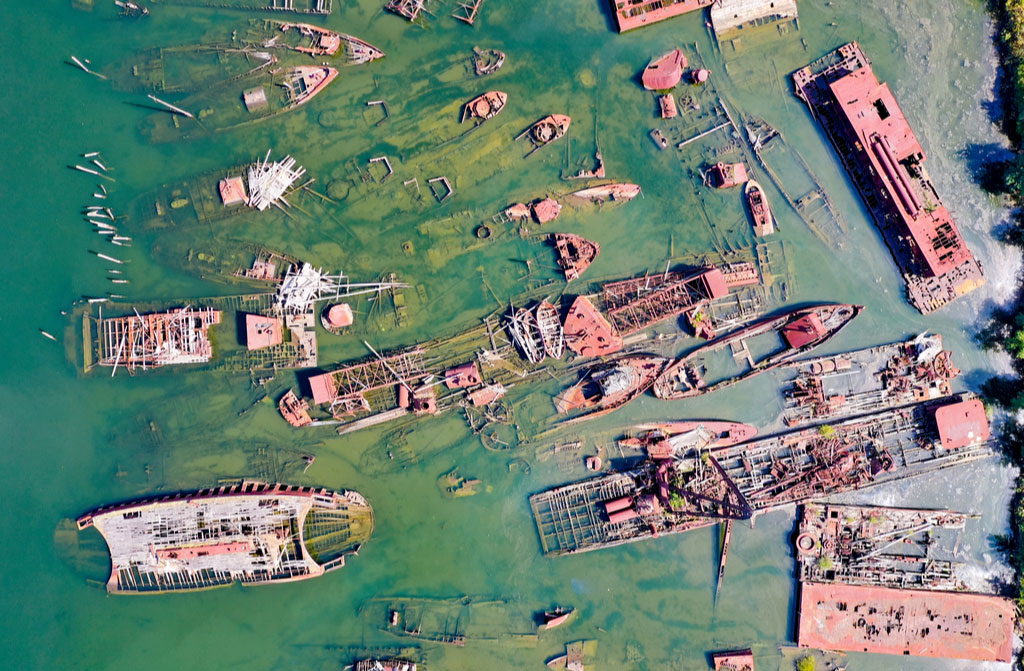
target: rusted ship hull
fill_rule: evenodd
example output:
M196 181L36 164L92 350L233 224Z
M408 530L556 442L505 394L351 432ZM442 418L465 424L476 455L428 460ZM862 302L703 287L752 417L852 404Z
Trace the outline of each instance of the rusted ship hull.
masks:
M887 85L878 82L867 58L856 43L850 43L795 73L793 79L797 96L804 100L829 137L846 169L860 192L904 277L909 302L922 313L928 313L985 284L984 273L936 191L924 166L925 154Z
M556 398L556 409L563 414L578 412L575 416L563 420L563 424L572 424L596 418L623 406L649 389L668 364L668 359L653 355L629 355L589 369L583 378Z
M590 266L600 253L600 247L597 243L573 234L556 233L551 236L558 256L558 265L563 271L568 282L579 278L582 273Z
M731 385L777 367L804 353L811 351L837 334L863 310L862 306L843 304L826 304L791 311L776 317L771 317L710 342L676 361L660 376L653 389L655 396L664 400L675 400L705 394ZM706 373L701 371L703 357L726 348L731 347L736 355L745 353L750 367L744 372L711 385L705 383ZM783 348L755 361L747 348L746 339L777 332L783 340Z

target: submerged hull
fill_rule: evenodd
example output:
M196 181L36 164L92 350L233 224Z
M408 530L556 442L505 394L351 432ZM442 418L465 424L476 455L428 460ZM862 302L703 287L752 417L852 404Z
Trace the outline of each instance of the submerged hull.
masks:
M640 354L621 357L588 370L584 378L556 398L556 409L563 414L575 412L580 413L565 420L562 424L572 424L596 418L623 406L649 389L670 361L661 356ZM597 388L588 392L587 387L595 384Z
M192 114L194 118L189 118L177 113L161 112L149 116L141 125L140 131L154 143L200 138L271 119L291 111L307 103L326 89L339 74L337 69L326 66L295 66L279 71L266 71L234 81L229 85L194 95L172 103L177 107Z

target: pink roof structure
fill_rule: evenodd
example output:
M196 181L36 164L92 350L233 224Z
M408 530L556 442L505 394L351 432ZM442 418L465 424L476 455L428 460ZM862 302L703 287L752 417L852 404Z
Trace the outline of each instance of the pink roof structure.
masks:
M991 437L990 427L983 403L978 399L972 399L941 406L935 412L935 418L941 442L943 447L950 450L959 449L987 441Z
M246 347L251 351L281 344L283 340L282 322L280 318L269 317L255 314L245 314L246 332Z
M688 64L686 57L680 49L676 48L672 51L649 63L642 75L643 87L648 90L664 90L673 88L679 83L683 75L683 70Z

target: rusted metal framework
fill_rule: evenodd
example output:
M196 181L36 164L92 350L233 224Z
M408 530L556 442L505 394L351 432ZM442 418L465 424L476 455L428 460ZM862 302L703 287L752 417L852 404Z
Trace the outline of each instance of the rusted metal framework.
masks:
M189 306L168 312L127 316L102 319L101 326L99 365L114 367L114 374L119 365L132 372L138 367L147 368L178 364L202 363L209 361L213 353L208 331L211 325L221 322L221 312L210 308L193 309Z
M618 333L623 336L636 332L691 309L713 298L703 271L696 275L686 276L671 282L662 282L660 287L608 311L608 316ZM605 295L609 293L606 286Z
M472 26L477 14L484 0L459 0L456 11L451 16Z
M385 4L385 9L401 16L412 22L416 20L421 12L425 10L426 0L390 0Z

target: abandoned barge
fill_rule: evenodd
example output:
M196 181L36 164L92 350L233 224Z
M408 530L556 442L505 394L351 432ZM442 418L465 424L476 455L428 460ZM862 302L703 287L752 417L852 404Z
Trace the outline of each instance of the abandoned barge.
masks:
M951 383L961 372L952 364L952 352L943 348L941 335L922 334L909 340L840 354L795 361L785 366L781 372L794 374L783 386L784 408L783 420L789 427L852 416L944 397L951 394Z
M356 554L373 532L373 510L357 491L334 492L328 489L248 481L235 485L160 496L103 507L84 514L76 520L79 530L95 527L103 536L110 550L112 570L106 586L111 593L151 593L205 589L237 583L254 584L294 581L316 577L345 565L345 556Z
M664 448L658 444L665 438L654 432L647 441L653 448L638 467L555 488L529 497L544 554L558 556L604 548L707 526L726 520L742 519L786 505L924 474L992 456L991 434L983 405L975 398L963 396L882 412L827 427L793 430L715 449L698 442Z
M985 278L980 262L974 257L955 222L939 196L924 165L926 156L887 84L880 83L873 72L869 61L857 42L845 45L792 75L797 96L804 100L831 140L840 158L860 192L904 277L909 302L925 315L983 285Z

